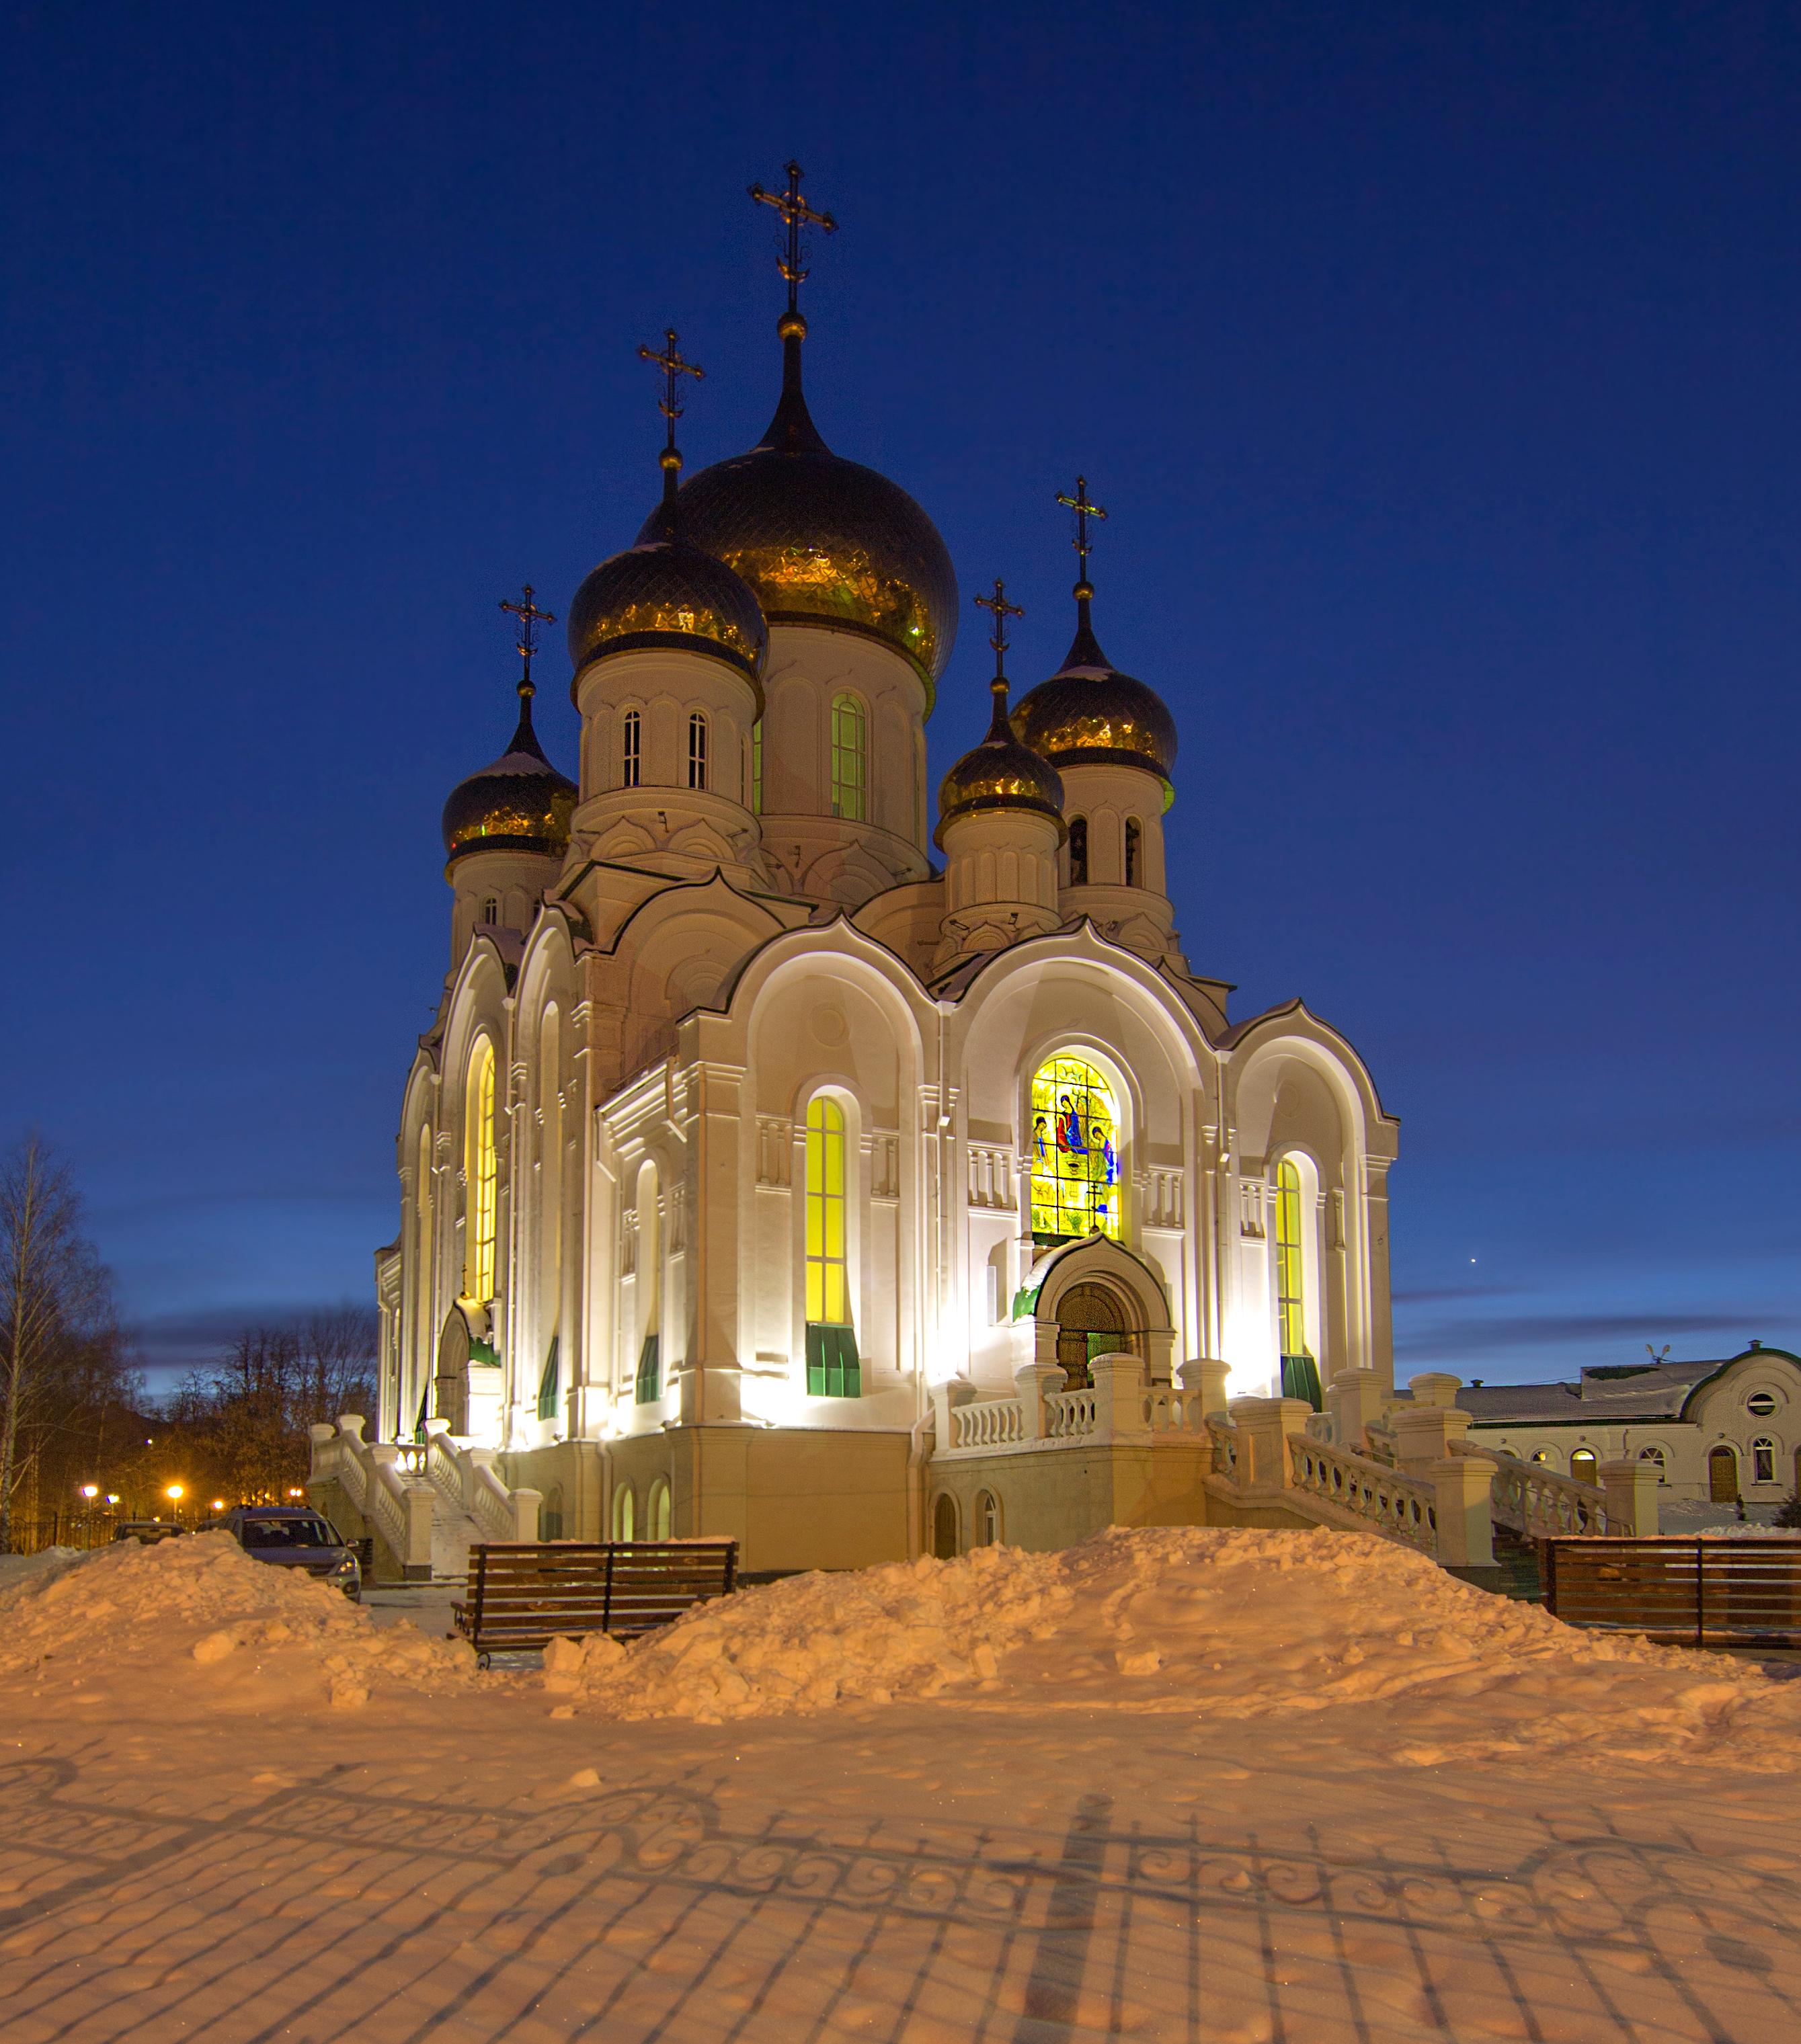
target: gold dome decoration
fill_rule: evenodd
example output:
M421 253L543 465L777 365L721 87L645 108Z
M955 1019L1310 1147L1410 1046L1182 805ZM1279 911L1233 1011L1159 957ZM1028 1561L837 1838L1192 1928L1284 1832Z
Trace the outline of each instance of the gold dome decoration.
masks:
M1004 673L1007 617L1024 616L1023 610L1006 600L1004 582L996 578L992 597L979 595L974 601L993 614L994 630L989 642L995 651L995 673L990 684L994 706L990 728L982 742L957 761L945 776L939 791L940 819L933 842L942 850L945 828L958 816L977 812L1022 809L1047 816L1058 824L1060 842L1068 835L1062 814L1064 790L1060 775L1043 758L1017 742L1008 720L1009 685Z
M560 858L568 847L570 819L578 797L577 786L551 765L537 739L531 718L532 684L520 682L520 720L507 750L500 758L457 785L444 805L441 826L449 870L460 857L475 851L514 851Z
M902 488L874 471L832 454L810 419L801 388L800 346L806 325L796 312L781 321L785 352L784 388L774 418L762 440L747 453L700 471L680 487L675 502L679 537L729 567L747 584L769 622L828 625L872 637L903 653L926 684L927 714L955 640L958 602L955 573L943 541L926 512ZM652 538L662 517L660 509L640 534L641 541Z
M1174 799L1170 774L1177 752L1177 730L1168 709L1147 685L1115 669L1099 646L1090 624L1089 602L1079 585L1079 629L1059 672L1026 694L1010 718L1011 730L1019 742L1060 768L1084 763L1112 763L1139 768L1156 776L1162 784L1165 810Z
M652 646L671 646L719 657L740 670L756 689L758 714L762 708L760 679L768 644L767 628L755 595L731 567L698 548L660 532L599 565L585 578L570 605L568 632L570 656L578 678L585 667L604 655ZM651 524L660 528L664 517L660 506Z

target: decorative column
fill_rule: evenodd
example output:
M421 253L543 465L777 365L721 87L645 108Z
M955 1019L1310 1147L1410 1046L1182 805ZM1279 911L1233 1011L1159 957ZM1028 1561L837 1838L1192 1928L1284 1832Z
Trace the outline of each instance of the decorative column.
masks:
M1230 1365L1218 1358L1204 1358L1183 1362L1177 1373L1188 1408L1189 1425L1195 1426L1211 1415L1226 1413L1228 1405L1226 1389Z

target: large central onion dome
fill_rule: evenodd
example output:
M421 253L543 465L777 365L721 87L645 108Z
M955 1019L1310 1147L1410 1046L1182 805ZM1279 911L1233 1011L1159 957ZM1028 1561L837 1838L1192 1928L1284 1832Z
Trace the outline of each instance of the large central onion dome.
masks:
M1177 752L1177 729L1169 710L1149 686L1114 668L1098 644L1090 624L1090 592L1086 583L1078 586L1078 629L1060 670L1026 694L1010 721L1018 740L1059 767L1090 763L1126 765L1149 770L1163 782L1166 809L1174 797L1169 775Z
M531 718L531 683L521 682L520 720L506 751L498 759L458 784L445 801L441 824L449 865L465 855L479 851L516 851L560 858L568 848L571 816L577 799L578 788L550 763L536 736Z
M872 470L832 454L810 419L801 388L800 349L805 321L791 312L781 322L785 353L783 394L768 432L750 451L700 471L681 486L675 500L680 538L729 567L749 586L769 622L825 624L868 635L902 651L920 673L930 701L954 644L959 605L955 575L945 544L925 511L899 486ZM641 543L655 538L660 509L640 534Z
M1046 816L1057 824L1060 837L1068 836L1063 817L1064 790L1060 774L1041 756L1018 742L1010 727L1007 712L1008 684L999 675L991 685L995 706L990 729L983 740L955 763L945 776L939 791L940 820L934 834L934 843L943 850L945 828L957 816L979 811L1026 810Z

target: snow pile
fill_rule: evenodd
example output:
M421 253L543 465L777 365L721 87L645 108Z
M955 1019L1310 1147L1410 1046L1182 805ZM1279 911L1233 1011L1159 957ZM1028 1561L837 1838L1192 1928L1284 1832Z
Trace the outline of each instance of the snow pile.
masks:
M43 1669L48 1662L59 1677L115 1673L171 1657L207 1666L225 1661L242 1649L295 1655L325 1680L334 1704L360 1704L377 1681L430 1691L473 1678L473 1657L464 1645L426 1639L404 1622L378 1630L368 1612L302 1570L257 1562L224 1531L144 1546L121 1542L0 1588L0 1673Z
M673 1625L626 1647L605 1638L556 1642L545 1656L545 1686L581 1710L622 1718L684 1717L702 1721L818 1712L839 1704L956 1696L978 1710L1195 1714L1205 1720L1237 1720L1379 1704L1390 1757L1419 1764L1581 1748L1612 1758L1667 1758L1713 1752L1731 1726L1735 1758L1772 1768L1801 1767L1801 1685L1772 1683L1746 1663L1586 1632L1450 1577L1425 1556L1370 1534L1213 1529L1112 1530L1056 1554L986 1548L949 1564L927 1559L845 1575L809 1575L697 1608Z

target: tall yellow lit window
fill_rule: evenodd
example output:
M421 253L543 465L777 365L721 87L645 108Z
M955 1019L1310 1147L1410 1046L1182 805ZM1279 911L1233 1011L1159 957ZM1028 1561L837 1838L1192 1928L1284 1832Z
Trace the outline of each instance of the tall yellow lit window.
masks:
M465 1262L465 1297L485 1304L495 1297L497 1170L495 1122L495 1064L491 1045L484 1039L477 1050L471 1064L467 1101L468 1240Z
M1307 1345L1303 1238L1303 1192L1299 1171L1292 1159L1284 1159L1279 1166L1274 1194L1276 1303L1282 1391L1283 1397L1307 1399L1317 1412L1324 1408L1318 1368Z
M860 1368L850 1311L847 1238L847 1147L845 1116L840 1103L822 1093L810 1102L806 1124L806 1298L807 1388L810 1396L860 1397Z
M863 820L866 816L866 725L864 709L858 697L845 692L834 698L831 709L831 747L832 815L848 820Z
M1118 1120L1112 1094L1101 1072L1083 1059L1060 1056L1048 1062L1034 1077L1032 1089L1033 1116L1031 1170L1032 1228L1035 1239L1053 1242L1098 1232L1117 1239L1122 1230Z

